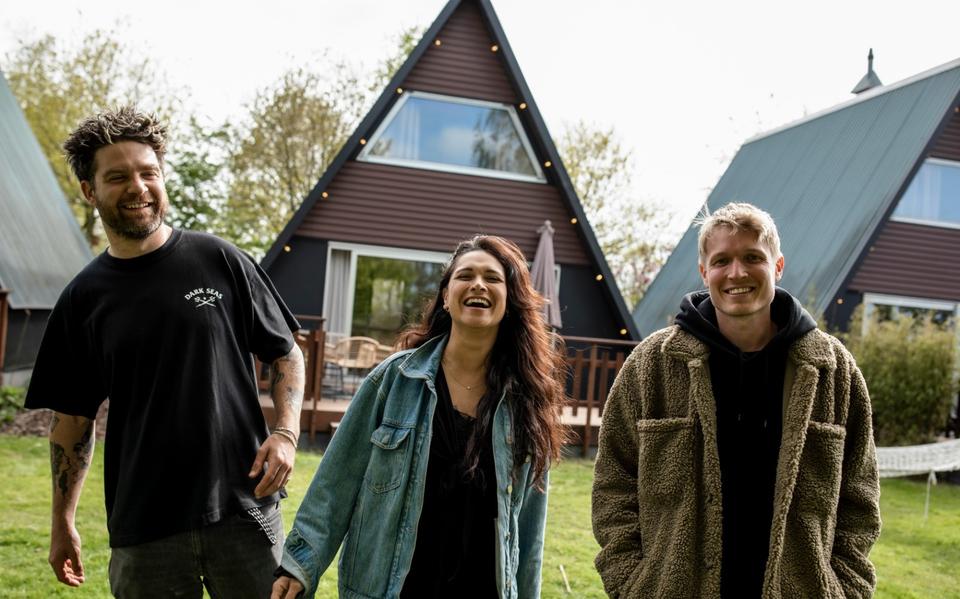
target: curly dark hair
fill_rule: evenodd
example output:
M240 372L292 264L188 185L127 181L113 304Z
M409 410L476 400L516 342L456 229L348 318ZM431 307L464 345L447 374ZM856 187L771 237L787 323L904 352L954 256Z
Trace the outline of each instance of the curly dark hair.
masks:
M125 140L143 143L152 147L162 167L165 153L167 128L155 114L140 112L134 105L121 106L113 111L106 111L83 120L64 142L63 147L67 160L78 180L92 182L95 171L95 154L101 147Z
M482 438L491 424L497 401L505 391L510 401L514 425L514 467L519 467L530 457L533 479L541 489L543 477L551 462L559 460L561 449L567 438L566 428L561 422L561 413L565 400L564 387L567 373L562 338L550 331L541 312L545 299L534 289L525 257L516 244L499 236L478 235L460 243L445 268L435 297L426 304L419 323L410 326L399 335L397 345L401 349L416 348L431 338L450 332L452 325L450 314L443 309L443 290L447 288L458 259L468 252L482 250L496 258L504 269L507 288L507 308L490 355L486 378L487 391L477 408L477 427L467 445L466 465L470 473L478 467Z

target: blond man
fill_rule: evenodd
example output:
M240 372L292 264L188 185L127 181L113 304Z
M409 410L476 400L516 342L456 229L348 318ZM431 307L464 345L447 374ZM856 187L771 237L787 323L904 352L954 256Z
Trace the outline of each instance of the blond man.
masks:
M631 354L613 386L604 411L593 491L593 528L601 549L595 561L608 593L614 597L716 597L731 598L871 597L877 580L868 554L880 531L878 479L868 392L853 358L837 339L823 332L795 298L776 286L786 267L776 226L769 214L749 204L733 202L702 218L699 236L699 271L706 289L684 296L674 325L651 334Z

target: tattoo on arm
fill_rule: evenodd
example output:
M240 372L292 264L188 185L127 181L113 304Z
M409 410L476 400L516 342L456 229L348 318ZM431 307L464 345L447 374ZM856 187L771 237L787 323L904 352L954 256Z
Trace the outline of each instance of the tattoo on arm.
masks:
M51 468L54 492L59 488L61 496L66 496L68 491L68 473L70 469L70 460L66 455L63 447L56 443L50 442Z
M92 420L84 429L79 440L72 445L72 453L58 442L50 441L50 450L51 470L54 492L59 489L61 496L66 497L69 491L83 476L89 467L94 447L93 432L94 428ZM61 420L55 414L50 427L51 431L55 429Z
M275 404L278 409L293 409L299 412L303 400L304 384L304 364L301 352L295 347L291 352L273 362L271 366L272 373L270 394Z

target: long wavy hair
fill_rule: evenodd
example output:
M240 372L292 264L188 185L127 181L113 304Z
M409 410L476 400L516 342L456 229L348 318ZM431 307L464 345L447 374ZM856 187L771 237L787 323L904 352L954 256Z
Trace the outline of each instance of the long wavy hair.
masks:
M489 358L486 377L487 391L477 407L477 426L467 445L466 465L468 474L478 468L482 440L491 424L497 400L506 392L513 417L514 429L513 458L515 470L529 457L535 485L542 488L543 477L551 463L558 460L567 432L560 418L565 398L564 389L567 372L562 338L550 331L545 321L542 310L545 300L533 287L525 256L515 243L499 236L478 235L460 243L445 268L436 295L426 304L419 322L408 327L398 336L397 347L403 349L419 347L428 340L451 331L452 321L449 313L443 309L443 292L447 287L459 258L468 252L485 251L497 259L504 269L507 291L507 307Z

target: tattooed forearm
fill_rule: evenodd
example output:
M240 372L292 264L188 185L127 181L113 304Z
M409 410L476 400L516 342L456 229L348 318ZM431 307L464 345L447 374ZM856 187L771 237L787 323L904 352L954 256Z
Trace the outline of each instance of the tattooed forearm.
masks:
M54 498L64 499L77 495L90 465L94 448L94 421L85 418L69 416L61 416L54 414L50 427L50 459Z
M80 439L73 447L75 453L79 468L85 469L89 467L94 445L93 440L93 428L92 423L84 431Z
M273 362L272 367L271 388L270 393L278 413L286 413L297 421L303 398L305 373L303 355L299 348L295 345L291 352Z
M50 441L51 470L54 492L59 488L61 496L66 496L68 491L68 473L70 469L70 461L65 452L64 448L60 445Z

